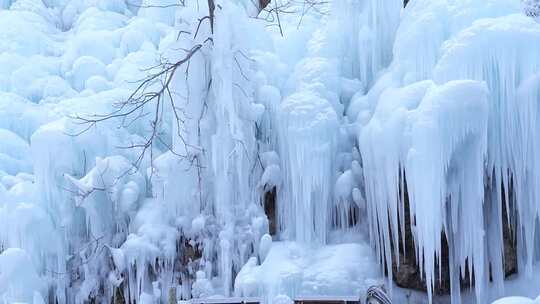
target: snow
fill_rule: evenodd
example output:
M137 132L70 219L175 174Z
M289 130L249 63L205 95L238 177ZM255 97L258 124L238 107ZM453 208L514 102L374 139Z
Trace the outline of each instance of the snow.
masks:
M295 242L274 242L266 258L261 264L257 265L256 259L250 259L238 275L235 281L235 296L246 297L263 296L265 300L274 303L286 295L291 298L309 295L340 296L356 295L361 294L373 283L373 278L378 278L378 267L372 263L373 259L371 250L367 244L348 244L330 245L323 248L317 249L311 245L305 245Z
M502 299L493 302L493 304L533 304L538 302L538 300L535 300L537 301L528 298L522 297L510 297Z
M272 303L275 304L290 304L295 302L292 299L285 295L279 295L272 299Z

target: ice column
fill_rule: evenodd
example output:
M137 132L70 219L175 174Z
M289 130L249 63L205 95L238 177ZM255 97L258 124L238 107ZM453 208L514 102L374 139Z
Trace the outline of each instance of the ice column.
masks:
M310 243L325 243L327 233L329 229L330 205L332 197L332 186L334 182L334 158L336 154L338 122L336 113L330 103L309 90L296 92L284 100L281 106L279 118L280 124L280 144L285 180L285 191L288 202L280 212L280 222L285 224L288 233L298 241Z

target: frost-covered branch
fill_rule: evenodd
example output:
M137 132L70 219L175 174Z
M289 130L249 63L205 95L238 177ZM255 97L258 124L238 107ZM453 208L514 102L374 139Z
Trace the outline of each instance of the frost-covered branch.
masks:
M259 3L260 12L257 18L265 20L272 26L277 26L280 32L281 36L284 36L281 18L282 15L297 15L299 19L298 24L299 26L301 24L305 15L312 11L316 12L318 14L323 15L327 14L321 8L328 4L328 1L324 0L277 0L273 2L266 0L260 0Z
M123 127L128 127L138 120L149 115L152 117L150 124L151 128L150 135L142 142L129 145L120 148L128 149L132 149L136 148L142 151L135 163L138 168L148 150L151 151L154 144L159 143L165 145L177 156L186 158L188 156L174 151L161 137L159 129L162 122L166 104L169 103L171 109L176 123L178 132L177 136L187 145L180 131L185 117L183 110L176 105L172 88L172 81L179 68L188 65L192 57L202 49L204 44L212 41L212 37L208 37L203 43L197 44L190 49L186 50L181 50L186 53L184 57L178 61L172 63L168 62L162 62L146 71L157 71L149 74L146 78L142 79L140 83L126 100L114 104L115 110L106 114L96 114L89 116L82 116L78 115L73 117L78 121L89 126L82 131L83 133L98 123L114 119L120 119ZM146 111L147 106L151 106L153 111L149 112ZM202 21L200 19L199 26Z

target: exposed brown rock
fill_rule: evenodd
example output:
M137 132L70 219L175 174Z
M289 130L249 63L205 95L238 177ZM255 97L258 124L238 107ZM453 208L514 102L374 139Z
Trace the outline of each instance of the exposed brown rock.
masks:
M508 224L508 212L506 206L506 201L505 195L503 195L502 210L503 223L503 227L504 265L505 276L507 277L518 272L517 257L517 247L515 235ZM509 195L511 202L513 199L513 190L511 187Z
M168 295L168 304L176 304L177 302L177 298L176 289L175 287L171 287L169 290Z
M269 232L272 236L276 235L277 231L277 222L276 209L277 191L275 186L271 190L264 193L264 210L266 215L267 215L269 223Z
M116 288L115 289L114 302L112 303L117 304L123 304L127 303L124 294L122 285Z
M405 185L404 205L405 215L404 222L405 220L405 246L400 245L399 254L399 267L398 267L395 255L392 259L392 268L393 278L396 284L401 287L422 291L427 291L425 279L423 279L416 261L415 246L411 228L408 193ZM448 261L448 244L446 238L443 233L443 244L441 253L442 257L443 265L441 265L441 280L437 280L434 291L435 294L450 294L450 275ZM439 268L437 264L436 271L436 278L439 278Z
M259 0L259 11L261 11L269 4L271 0Z
M405 187L404 203L405 217L405 247L400 244L399 253L399 266L398 268L396 256L392 256L392 270L393 278L396 284L401 287L422 291L426 291L426 283L421 277L419 268L416 262L415 247L414 240L412 235L409 208L409 201L406 185ZM507 223L507 217L506 202L503 200L503 235L504 257L504 265L505 277L517 273L517 250L514 232L512 231ZM446 237L443 232L442 237L442 247L441 258L442 264L440 268L441 272L439 277L439 265L435 266L437 282L435 284L434 293L440 295L446 295L450 293L450 275L448 262L449 260L449 254L448 243ZM461 282L461 289L468 288L472 285L469 279L468 268ZM512 201L512 189L510 189L510 197ZM441 276L441 280L437 279Z

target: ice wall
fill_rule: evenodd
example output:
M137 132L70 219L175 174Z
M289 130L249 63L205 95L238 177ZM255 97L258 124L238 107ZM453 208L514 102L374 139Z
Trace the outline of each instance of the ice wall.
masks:
M405 179L407 183L411 214L414 218L415 228L414 240L418 247L419 265L423 265L430 295L435 279L435 258L440 261L442 244L440 231L446 230L449 235L456 234L456 239L463 244L456 244L466 256L483 263L482 237L483 224L476 219L483 214L482 200L484 195L483 174L483 164L487 141L487 89L479 82L450 82L440 87L429 81L398 89L388 90L381 96L377 110L372 119L362 130L360 137L360 146L364 161L364 173L367 178L366 188L371 235L385 235L374 245L389 266L392 262L390 256L398 253L392 251L391 243L398 244L403 240L398 231L404 231L403 192Z
M340 26L334 30L341 30L346 29L347 34L342 35L343 55L343 71L345 76L357 78L368 85L372 85L377 78L380 71L388 66L392 60L392 46L394 42L396 32L399 26L401 10L403 6L403 1L399 0L369 1L355 1L345 0L345 1L333 1L333 13L340 24Z
M536 48L538 27L534 20L519 13L519 3L504 1L412 1L405 10L394 45L394 61L366 95L354 97L348 115L356 118L359 125L359 143L363 161L371 236L382 260L389 268L392 264L392 250L397 250L402 239L404 193L407 188L417 260L426 280L429 295L436 279L434 266L441 263L441 232L445 233L449 247L449 261L453 301L459 302L459 281L468 266L469 275L474 276L476 298L479 303L486 303L486 283L493 280L503 294L503 225L512 225L519 237L520 270L530 274L535 254L535 233L538 213L536 203L531 203L535 186L536 140L528 135L534 136L536 108L538 101L537 88L534 84L538 71ZM502 218L502 202L510 212L509 218ZM456 82L471 79L479 83Z
M353 187L358 198L359 155L354 153L352 136L341 125L343 112L353 93L365 87L351 70L342 78L342 54L348 54L350 44L340 33L340 15L350 7L367 18L346 20L372 33L362 43L371 50L360 58L355 46L350 61L370 79L390 61L389 48L397 23L400 1L370 2L357 8L353 1L340 8L328 4L300 14L282 17L284 36L267 26L270 21L247 18L255 13L252 1L217 1L212 27L206 3L186 1L184 6L147 0L130 3L114 0L84 1L46 1L17 0L1 2L0 57L0 113L1 141L10 143L0 150L1 203L0 215L6 224L0 232L2 247L19 247L27 253L43 286L16 296L22 301L35 290L48 302L79 303L122 298L132 302L161 302L215 294L230 295L235 276L260 247L268 247L268 222L261 205L261 196L272 186L278 189L279 238L301 241L305 246L326 244L335 224L336 209L346 217L353 203ZM172 62L180 61L191 51L195 52L173 77L170 92L157 103L121 105L137 87L140 80ZM134 115L86 124L83 119L102 119L104 114L135 107ZM154 127L160 140L145 150L145 142ZM144 88L151 90L158 88L160 80ZM291 7L299 12L306 8L296 4ZM386 31L382 20L392 20ZM149 113L157 111L157 124ZM14 226L14 217L25 219ZM337 179L340 191L332 191ZM349 168L354 157L355 171Z
M407 188L416 254L431 297L441 263L444 231L449 247L453 300L458 302L460 276L469 271L479 303L487 302L486 286L490 280L503 292L502 226L509 223L519 238L520 268L531 274L537 253L538 189L538 106L540 90L539 25L521 13L518 0L412 0L403 11L401 0L333 1L308 7L294 3L288 8L296 13L255 17L253 1L217 1L212 21L206 1L185 1L182 7L174 1L70 0L52 1L0 1L0 252L0 295L9 301L74 303L120 301L144 303L160 303L216 295L260 296L285 301L296 295L361 293L369 278L379 275L361 233L366 226L381 262L389 268L404 238L404 195ZM169 90L159 100L143 105L122 105L143 78L188 56L189 61L177 68ZM275 188L278 231L271 241L268 216L264 214L264 195ZM135 109L131 115L87 125L80 118L100 118L119 109ZM154 133L158 139L141 155L146 139ZM163 76L145 89L159 89ZM502 218L503 201L510 217ZM20 265L21 273L13 271L12 265Z
M208 7L189 1L185 7L171 6L157 7L152 0L133 6L120 1L61 1L44 4L31 1L2 2L2 22L8 24L0 31L2 56L1 88L2 146L0 157L2 186L0 204L2 248L20 247L27 252L42 285L22 292L1 289L1 293L17 301L32 301L26 295L38 292L46 301L63 303L104 302L120 297L127 301L167 302L191 297L193 282L200 297L202 286L214 285L217 293L225 295L231 291L233 276L245 262L267 229L256 186L263 171L257 159L256 126L264 107L254 103L250 50L259 40L241 39L243 33L264 27L247 18L245 9L225 0L215 14L213 34L208 20L199 24L198 20L208 14ZM187 49L201 49L175 76L170 92L158 106L162 116L155 127L161 138L142 155L145 140L151 132L152 120L147 114L156 104L148 103L132 116L88 124L79 118L93 119L118 110L119 102L126 100L144 77L158 70L156 66L184 59ZM159 84L153 83L147 90L155 89ZM13 225L14 218L20 218L20 224Z
M534 234L538 213L538 209L535 191L538 180L538 171L536 166L538 155L536 133L538 129L536 121L538 98L537 75L540 68L538 55L528 47L540 44L540 28L532 19L519 15L514 15L497 19L479 21L445 45L443 49L444 53L435 70L436 79L440 81L459 78L480 79L486 81L491 93L490 104L487 169L492 179L506 189L512 188L516 196L515 207L524 235L520 235L526 259L526 271L531 272L534 253ZM462 68L453 61L456 56L470 58L472 64ZM488 43L490 47L491 52L474 56ZM497 204L501 205L503 200L498 190ZM509 209L510 200L506 199L506 204ZM467 47L456 46L458 43Z

